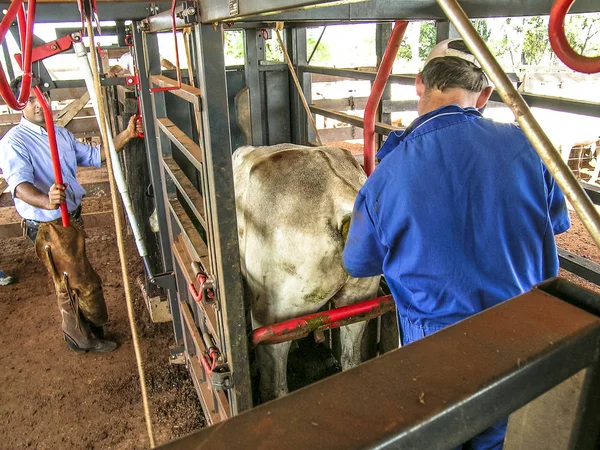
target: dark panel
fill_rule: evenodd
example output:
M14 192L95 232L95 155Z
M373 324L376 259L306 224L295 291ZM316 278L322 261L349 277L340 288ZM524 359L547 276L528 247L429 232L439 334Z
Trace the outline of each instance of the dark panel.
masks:
M240 90L246 86L245 75L243 67L238 69L228 69L226 73L227 83L227 88L229 108L230 118L230 124L232 147L233 151L241 146L245 145L244 136L237 123L235 115L235 105L234 101L235 97Z
M267 111L268 145L291 142L291 129L289 83L289 72L286 70L285 72L281 71L263 72L264 77Z

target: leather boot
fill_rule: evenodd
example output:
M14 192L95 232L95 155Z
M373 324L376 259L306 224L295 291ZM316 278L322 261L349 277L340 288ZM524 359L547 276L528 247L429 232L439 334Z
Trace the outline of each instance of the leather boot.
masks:
M99 339L93 335L88 322L81 316L79 311L68 292L64 291L60 291L57 295L59 309L62 316L62 327L67 345L72 350L76 352L109 352L117 349L117 343L107 340Z

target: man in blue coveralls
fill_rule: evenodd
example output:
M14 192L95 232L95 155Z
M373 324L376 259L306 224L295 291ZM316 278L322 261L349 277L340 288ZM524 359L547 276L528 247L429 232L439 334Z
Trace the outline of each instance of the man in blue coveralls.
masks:
M416 81L419 117L403 132L391 133L377 155L381 162L360 191L357 197L344 253L344 265L353 277L368 277L384 273L397 306L402 344L406 345L524 292L543 280L557 275L559 266L554 236L569 229L570 221L563 194L520 128L512 124L500 124L483 118L478 110L486 105L492 90L478 62L460 38L441 42L433 49ZM462 448L502 449L507 421L504 420L464 444Z

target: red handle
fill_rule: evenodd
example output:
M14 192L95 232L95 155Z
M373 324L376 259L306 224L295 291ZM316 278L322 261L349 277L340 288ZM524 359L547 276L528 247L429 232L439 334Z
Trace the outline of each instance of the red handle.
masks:
M557 0L552 7L550 14L548 33L551 46L559 59L568 67L576 71L589 74L600 72L600 56L594 57L586 57L575 52L567 40L564 29L564 23L565 17L575 0Z
M142 115L140 114L138 114L136 119L136 123L143 123ZM143 132L138 132L137 134L138 138L144 139L145 136Z
M63 181L58 150L52 113L49 105L39 87L35 86L33 90L42 109L44 114L48 136L53 169L56 184L64 185ZM67 205L66 203L60 205L62 223L64 227L68 227L70 223Z

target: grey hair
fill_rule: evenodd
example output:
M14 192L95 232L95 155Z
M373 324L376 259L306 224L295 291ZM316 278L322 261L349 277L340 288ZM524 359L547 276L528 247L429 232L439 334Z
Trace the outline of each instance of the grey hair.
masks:
M482 69L470 62L460 58L449 56L435 58L428 62L421 73L422 80L427 90L437 89L443 92L445 90L455 88L463 89L475 93L479 93L489 86L488 80Z

